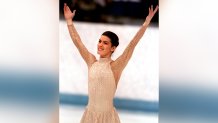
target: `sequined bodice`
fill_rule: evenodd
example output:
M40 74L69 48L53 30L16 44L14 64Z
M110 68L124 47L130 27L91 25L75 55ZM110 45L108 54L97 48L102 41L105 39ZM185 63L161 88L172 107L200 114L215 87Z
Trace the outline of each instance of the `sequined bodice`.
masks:
M89 97L88 108L95 111L100 112L108 111L109 110L113 108L113 100L116 89L116 86L114 76L110 65L111 59L109 58L100 58L99 61L96 62L90 67L89 72L89 80L88 87Z

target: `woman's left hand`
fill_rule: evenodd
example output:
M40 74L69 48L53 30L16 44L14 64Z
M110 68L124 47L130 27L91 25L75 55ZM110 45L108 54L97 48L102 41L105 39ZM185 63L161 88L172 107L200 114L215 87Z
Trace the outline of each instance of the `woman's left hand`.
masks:
M145 21L143 25L148 25L153 17L157 11L159 7L158 8L158 4L155 9L156 10L153 10L153 6L152 4L150 8L149 6L149 12L148 16L147 16Z

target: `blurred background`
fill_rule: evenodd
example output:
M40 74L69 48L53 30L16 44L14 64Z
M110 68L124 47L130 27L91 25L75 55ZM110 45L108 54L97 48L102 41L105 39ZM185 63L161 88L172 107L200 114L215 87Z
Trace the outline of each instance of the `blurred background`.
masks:
M218 53L218 48L217 50L218 42L217 31L218 25L217 2L212 0L205 1L193 0L162 0L160 3L160 32L159 63L160 97L159 107L160 105L159 116L159 123L216 123L218 120L218 90Z
M8 1L4 0L0 2L0 13L1 17L0 22L0 90L0 123L46 123L50 122L58 116L58 105L59 101L58 94L58 76L59 72L58 57L58 33L59 13L58 9L59 4L58 1L50 0L18 0L20 1L12 0Z
M66 0L68 1L61 0L59 5L60 9L59 36L59 51L60 55L59 60L59 76L60 106L60 122L70 123L75 122L79 122L83 114L88 101L88 68L71 40L63 14L63 6L65 1L72 10L76 9L76 13L74 21L75 26L84 44L93 55L98 59L99 57L97 53L97 44L100 37L103 32L109 30L115 32L118 36L120 40L120 44L112 56L113 61L119 56L120 56L131 40L137 32L145 20L145 19L148 14L148 7L152 5L155 7L158 5L158 0L82 0ZM135 122L140 123L149 122L156 123L158 122L159 98L159 62L158 64L159 56L159 42L158 11L152 20L151 24L147 29L143 37L135 49L134 54L123 72L119 82L114 100L114 104L119 114L121 122L130 123Z
M74 18L75 21L88 22L90 22L99 23L97 22L104 23L122 24L139 25L144 22L144 20L148 13L148 10L149 6L154 5L154 7L158 4L159 0L59 0L60 18L62 20L64 19L63 10L64 3L66 3L70 7L71 11L76 10L77 12L75 13L77 13ZM152 20L152 24L158 26L158 22L159 12L157 12L155 16L154 16Z

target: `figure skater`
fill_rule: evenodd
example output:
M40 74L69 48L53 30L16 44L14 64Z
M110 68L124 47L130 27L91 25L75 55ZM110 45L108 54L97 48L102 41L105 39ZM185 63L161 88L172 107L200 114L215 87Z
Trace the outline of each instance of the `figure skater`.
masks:
M141 39L151 20L157 11L158 9L158 5L153 11L153 6L149 7L149 13L139 30L130 42L122 54L116 60L112 60L111 57L112 53L116 50L116 48L119 44L119 39L117 35L111 31L107 31L102 34L98 42L97 49L97 53L101 56L98 61L95 56L91 53L88 50L82 42L79 35L76 30L73 23L73 19L75 15L76 9L72 12L65 2L64 7L64 14L65 18L72 41L79 51L79 52L86 63L88 67L88 97L89 97L87 106L80 122L81 123L120 123L120 120L115 108L113 105L113 100L121 74L131 57L133 53L135 47L138 43L140 39Z

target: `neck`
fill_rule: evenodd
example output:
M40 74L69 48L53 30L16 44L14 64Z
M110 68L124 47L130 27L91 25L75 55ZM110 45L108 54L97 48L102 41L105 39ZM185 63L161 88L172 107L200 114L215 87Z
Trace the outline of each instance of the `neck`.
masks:
M99 61L99 62L103 63L101 62L106 62L111 61L111 57L108 57L102 58L100 56Z
M100 58L111 58L111 55L107 55L105 56L100 56Z
M100 57L100 59L111 59L111 57Z

